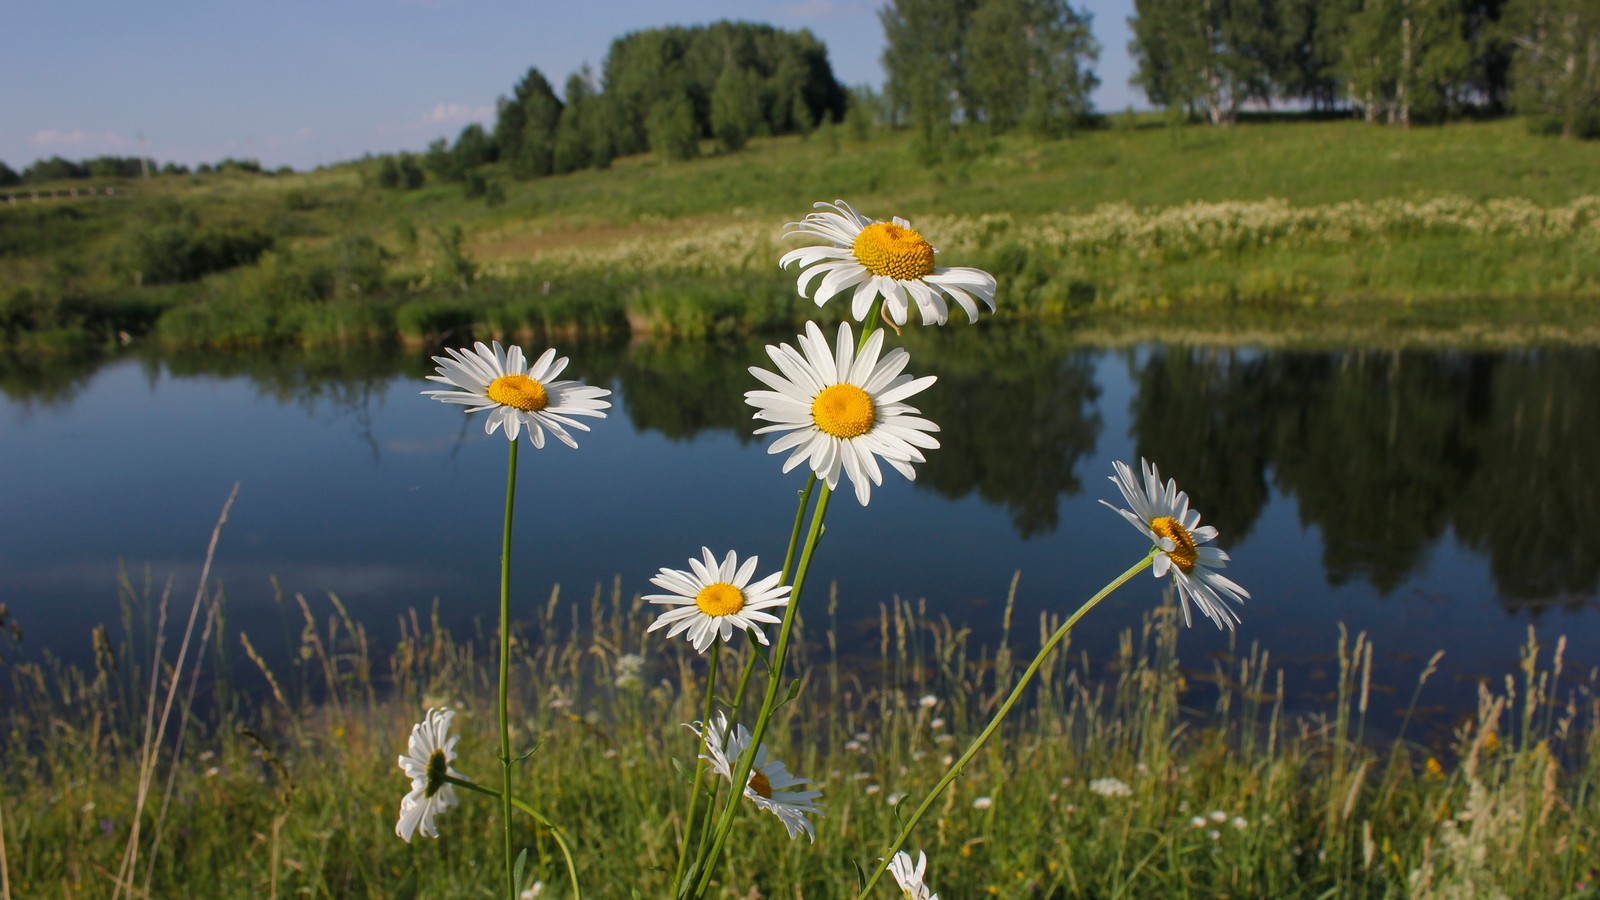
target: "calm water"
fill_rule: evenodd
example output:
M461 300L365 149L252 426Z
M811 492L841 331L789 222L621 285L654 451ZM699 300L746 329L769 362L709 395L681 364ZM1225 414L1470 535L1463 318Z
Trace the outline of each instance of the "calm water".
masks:
M1009 580L1020 570L1017 628L1031 640L1041 610L1067 611L1144 552L1139 537L1097 501L1112 498L1111 461L1149 456L1180 481L1236 560L1229 573L1252 592L1238 646L1259 640L1287 670L1290 695L1308 701L1331 690L1338 623L1374 636L1379 680L1402 704L1429 653L1447 654L1422 703L1469 706L1475 676L1511 671L1530 623L1547 644L1566 633L1570 672L1595 664L1600 546L1587 524L1600 502L1600 352L1564 350L1493 353L1394 351L1277 352L1153 346L1112 350L1073 348L1063 335L1026 329L908 332L915 373L941 376L918 405L945 430L914 485L890 474L864 510L846 490L834 501L807 602L817 624L829 581L837 582L840 631L850 647L873 646L879 605L901 596L972 627L978 640L994 640ZM94 622L120 633L116 580L121 559L140 581L147 565L158 583L172 576L186 612L210 530L234 481L242 485L214 567L229 596L229 628L281 647L285 620L273 600L272 578L326 615L331 591L383 642L406 610L438 604L445 623L464 632L494 616L506 442L483 435L481 421L419 395L431 366L424 355L372 350L339 355L221 354L116 361L90 369L0 368L0 594L26 633L8 660L49 653L84 662ZM764 571L780 562L802 474L787 475L751 434L745 366L767 362L759 342L569 348L575 376L614 388L616 407L573 451L559 445L521 454L514 582L523 603L542 603L554 583L578 599L619 577L625 594L643 593L658 566L682 567L701 545L762 555ZM1147 575L1125 588L1080 627L1072 645L1102 662L1160 591ZM1204 672L1230 642L1204 622L1180 639L1184 662Z

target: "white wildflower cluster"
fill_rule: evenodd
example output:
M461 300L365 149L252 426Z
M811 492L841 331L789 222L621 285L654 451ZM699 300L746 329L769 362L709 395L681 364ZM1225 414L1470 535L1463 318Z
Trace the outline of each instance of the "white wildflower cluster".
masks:
M1088 787L1091 792L1102 797L1112 798L1132 796L1133 792L1130 786L1118 778L1112 777L1102 777L1091 780Z
M1543 206L1526 198L1500 198L1481 201L1462 197L1442 197L1423 200L1386 199L1300 206L1275 198L1257 201L1194 202L1176 206L1140 209L1126 204L1106 204L1086 213L1018 217L1003 212L970 217L930 215L918 217L919 230L936 238L941 250L963 256L1005 244L1055 253L1095 253L1121 249L1145 256L1180 256L1210 252L1434 233L1520 238L1600 241L1600 196L1588 195L1559 206ZM580 243L532 238L518 242L517 266L538 265L541 271L590 271L597 269L693 275L711 277L766 270L779 243L769 231L734 218L726 222L673 231L643 226L621 239Z

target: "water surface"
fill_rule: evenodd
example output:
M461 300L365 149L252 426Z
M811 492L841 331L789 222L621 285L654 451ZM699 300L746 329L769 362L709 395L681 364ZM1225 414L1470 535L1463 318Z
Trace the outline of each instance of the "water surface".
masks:
M1591 350L1298 352L1152 345L1117 349L1078 348L1066 333L1017 328L908 332L914 373L940 376L917 403L944 431L914 484L890 473L864 509L844 490L834 501L805 607L817 633L829 582L838 585L838 625L846 652L873 650L880 605L903 597L973 629L975 641L997 640L1007 587L1019 571L1015 624L1024 644L1034 641L1040 612L1066 612L1142 554L1141 538L1105 507L1112 461L1150 457L1181 483L1236 561L1228 573L1253 593L1236 644L1202 620L1179 643L1186 666L1208 672L1211 657L1260 643L1286 668L1288 693L1307 708L1331 689L1339 624L1374 637L1381 706L1403 703L1429 653L1447 652L1423 703L1469 709L1476 677L1510 672L1530 624L1547 644L1567 634L1569 672L1595 664L1600 548L1585 525L1600 496L1591 472L1600 449L1600 353ZM129 357L95 367L17 365L0 370L0 593L26 634L7 659L53 654L81 663L90 658L89 627L101 621L119 633L118 566L160 587L170 577L185 612L211 528L233 483L241 485L213 570L227 590L228 626L273 649L300 625L274 598L302 593L322 616L334 592L381 644L394 637L400 615L435 604L453 630L488 629L495 615L506 446L475 418L423 397L426 354L371 349L320 355L291 352ZM570 347L573 376L614 388L615 409L572 449L525 445L519 477L514 588L527 615L559 584L565 597L586 599L595 589L645 593L658 566L682 567L702 545L762 555L765 570L780 563L802 474L784 474L754 430L741 394L756 386L745 367L767 362L760 342ZM1108 661L1117 635L1160 599L1159 582L1142 576L1079 626L1072 648Z

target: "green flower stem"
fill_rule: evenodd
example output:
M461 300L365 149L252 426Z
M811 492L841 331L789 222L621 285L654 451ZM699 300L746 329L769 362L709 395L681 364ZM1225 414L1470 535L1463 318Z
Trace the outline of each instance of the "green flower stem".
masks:
M697 752L695 775L687 812L684 821L684 831L674 881L675 886L682 884L691 835L695 828L696 821L695 817L699 794L705 771L705 759ZM719 657L720 641L715 641L711 643L704 709L702 719L702 728L710 727Z
M998 728L1005 717L1020 698L1026 687L1053 650L1081 618L1107 596L1138 573L1151 565L1159 548L1153 548L1146 556L1107 585L1078 608L1046 641L986 727L934 787L906 822L898 836L888 848L858 896L858 900L865 900L888 867L889 862L902 847L916 825L943 791L958 775Z
M796 551L803 528L805 512L809 507L817 480L815 473L811 472L808 476L805 486L800 493L800 499L797 507L784 562L780 571L779 585L786 583L794 560ZM736 720L744 699L749 681L759 656L752 648L752 652L748 658L742 671L729 713L730 722ZM790 605L794 602L791 596Z
M713 834L709 852L703 854L705 861L691 897L698 898L703 896L731 829L757 750L761 744L775 707L800 597L813 554L820 537L832 490L824 484L819 494L793 581L790 602L786 607L773 657L772 667L760 711L756 720L749 745L740 756L730 782L732 789Z
M513 806L530 817L539 825L549 831L562 853L573 890L574 900L581 900L581 888L577 877L575 865L570 849L561 830L540 813L525 802L458 777L446 775L444 780L454 785L500 799L506 804Z
M519 441L509 441L509 457L501 561L500 594L500 644L498 682L498 711L500 735L500 757L502 764L502 826L504 861L509 900L518 900L512 848L512 765L508 710L510 599L510 578L511 542Z
M800 494L783 565L780 571L779 584L787 583L805 521L805 512L809 508L817 481L815 473L811 471ZM753 647L742 669L728 715L728 731L721 736L724 746L741 710L750 680L760 657ZM695 873L704 863L704 857L710 843L703 836L697 847ZM710 728L711 699L708 692L704 727ZM675 883L680 891L684 888L681 870ZM706 825L708 832L711 822L712 808L708 807ZM792 595L789 606L793 606L795 601Z

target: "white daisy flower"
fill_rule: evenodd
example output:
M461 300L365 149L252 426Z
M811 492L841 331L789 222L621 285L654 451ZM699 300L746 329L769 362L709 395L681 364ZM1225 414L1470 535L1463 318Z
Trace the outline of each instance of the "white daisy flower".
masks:
M1233 628L1239 619L1228 601L1241 603L1250 596L1245 589L1213 570L1225 567L1230 556L1219 548L1201 546L1217 537L1217 530L1212 526L1199 527L1200 513L1190 509L1187 494L1177 490L1175 482L1169 478L1163 485L1156 466L1142 459L1142 486L1135 478L1129 466L1119 461L1115 463L1116 474L1111 479L1133 510L1120 509L1103 500L1103 504L1115 510L1154 542L1160 551L1153 562L1153 571L1158 579L1170 573L1179 593L1186 625L1192 625L1190 602L1219 627Z
M783 607L789 602L790 586L778 584L780 573L773 573L751 585L750 580L758 565L758 557L752 556L740 567L735 551L730 551L719 565L708 548L702 547L703 560L689 559L690 571L661 568L651 583L671 593L648 595L642 598L652 603L674 607L662 613L646 630L652 632L671 625L666 637L670 638L687 631L687 636L697 652L704 653L716 638L728 642L733 633L752 629L761 645L769 642L758 623L777 624L781 618L763 610Z
M938 895L931 892L925 883L924 876L927 860L924 852L919 851L917 860L914 866L908 853L899 850L891 859L887 870L893 875L902 891L905 900L938 900Z
M940 444L930 433L939 431L937 424L914 414L920 411L902 401L934 384L935 376L916 378L901 373L909 361L909 353L900 347L880 356L884 331L874 331L857 354L850 324L840 323L836 350L830 349L818 325L808 321L805 334L798 336L799 350L789 345L768 345L766 349L780 374L751 366L750 373L773 390L746 391L746 403L757 408L754 418L775 423L758 428L754 433L787 432L767 449L770 455L792 450L782 469L785 473L805 462L831 489L836 489L841 470L850 478L860 505L868 505L871 487L883 483L878 458L909 479L916 479L912 463L925 461L920 449L936 449Z
M879 295L885 299L885 315L898 326L907 323L909 301L915 301L923 324L945 324L949 313L945 297L955 300L974 323L978 317L978 299L993 312L997 280L989 273L970 267L941 268L935 266L936 250L901 217L885 223L863 217L841 199L831 204L820 202L813 206L831 211L809 213L802 221L787 224L786 236L805 235L821 238L830 245L804 247L787 252L780 259L781 268L798 263L801 271L796 284L801 296L806 296L813 281L822 276L813 300L819 305L853 287L850 312L857 321L865 319Z
M601 399L612 392L575 381L553 381L568 365L567 357L556 358L555 349L546 350L532 366L527 365L522 349L514 345L505 351L497 341L489 348L479 341L471 351L447 349L447 357L433 357L439 374L427 378L462 390L433 390L421 392L442 402L466 405L468 413L489 410L485 432L492 435L503 424L507 440L515 441L525 425L536 448L543 448L546 429L568 447L578 446L566 429L590 430L573 416L604 417L610 402Z
M814 842L815 834L812 823L806 818L807 814L823 815L826 809L818 801L822 792L815 790L786 790L798 785L807 784L807 780L793 776L782 762L771 757L763 743L757 747L743 794L759 807L773 813L784 825L791 840L802 831ZM708 728L697 722L688 726L703 738L705 752L701 755L722 777L732 780L732 769L750 744L751 734L743 725L735 725L724 746L723 736L728 730L726 716L720 712Z
M398 757L398 765L412 780L412 789L402 800L395 833L408 842L418 830L425 836L436 838L440 835L433 820L437 814L458 803L453 787L445 780L445 776L462 777L449 766L456 756L453 749L459 737L448 734L454 712L447 709L429 709L423 721L414 726L409 740L408 753Z

